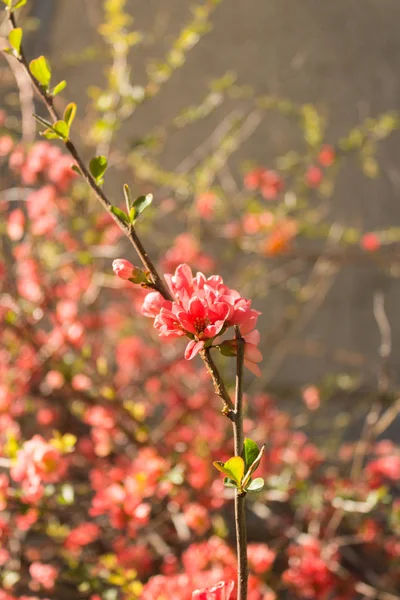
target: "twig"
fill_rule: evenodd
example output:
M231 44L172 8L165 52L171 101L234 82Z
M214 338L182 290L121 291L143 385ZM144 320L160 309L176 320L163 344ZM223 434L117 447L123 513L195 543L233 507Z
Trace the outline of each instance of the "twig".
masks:
M235 491L235 519L238 565L237 600L247 600L247 583L248 577L247 554L247 541L246 520L245 507L246 493L240 493L237 488ZM237 348L236 375L235 406L235 420L233 421L234 443L235 456L241 456L243 449L243 371L245 343L240 333L239 327L235 327L235 333Z
M219 372L211 355L211 352L209 348L203 350L200 354L210 375L211 376L216 394L221 398L224 404L223 411L222 411L230 420L235 421L235 413L234 406L230 397L226 389L225 385Z
M389 389L388 361L391 351L391 328L385 311L384 302L384 297L382 291L378 291L374 294L373 305L373 312L379 331L381 340L379 348L379 355L381 360L379 369L377 382L378 392L367 415L361 437L356 447L354 457L351 473L351 477L358 480L361 476L364 459L370 448L376 436L377 426L383 402L388 393Z

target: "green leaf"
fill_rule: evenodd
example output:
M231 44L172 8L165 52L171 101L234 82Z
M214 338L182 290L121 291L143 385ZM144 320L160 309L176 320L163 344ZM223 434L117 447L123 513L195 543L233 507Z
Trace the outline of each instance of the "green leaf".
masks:
M71 169L79 175L82 176L82 174L80 170L77 166L78 165L71 165Z
M152 194L148 194L145 196L141 196L136 199L133 203L133 207L135 210L135 215L134 219L137 219L150 204L151 204L153 200L153 196Z
M225 487L237 489L237 485L236 484L233 480L228 477L225 477L223 481Z
M40 133L41 136L49 140L56 139L60 139L60 136L51 128L49 128L44 131Z
M127 211L130 215L130 213L132 206L132 200L129 186L127 185L129 184L124 184L123 189Z
M250 483L245 489L246 492L257 492L261 491L264 486L264 480L262 477L258 477L250 482Z
M246 475L243 482L243 486L246 487L256 469L257 469L261 461L264 452L265 446L266 445L263 445L255 459L247 470Z
M68 140L69 132L69 128L67 124L62 120L57 121L47 129L40 134L47 139L60 139L64 141Z
M259 449L257 445L254 441L249 438L245 438L242 456L244 460L246 469L247 471L256 459L259 453Z
M89 168L92 175L96 182L100 185L103 183L103 176L107 168L107 164L108 164L106 156L98 156L93 158L92 158L89 164Z
M62 81L56 85L51 92L51 96L55 96L61 92L66 88L67 84L68 83L64 80Z
M27 2L27 0L19 0L13 7L12 5L12 10L16 10L23 7Z
M15 51L18 56L20 55L21 44L22 40L23 34L22 28L19 27L12 30L9 35L8 38L10 44Z
M135 207L131 207L129 211L129 215L130 223L133 224L134 224L136 216L136 212Z
M229 459L227 462L223 463L219 461L215 461L213 464L217 469L223 473L230 479L231 479L237 483L238 487L241 487L242 479L243 479L245 466L242 458L237 456Z
M67 123L63 120L59 120L54 123L53 128L53 129L60 138L64 140L67 140L69 136L69 127Z
M51 68L47 60L44 56L40 56L40 57L31 61L29 67L31 73L43 87L47 90L51 79Z
M73 102L68 104L64 112L64 116L63 117L69 128L70 128L74 120L76 113L77 109L77 105Z
M237 353L234 347L234 340L225 340L225 341L218 345L217 347L223 356L231 357L236 356Z
M113 206L111 206L110 210L118 219L119 220L125 224L129 224L130 223L128 215L126 215L124 211L123 211L117 207Z

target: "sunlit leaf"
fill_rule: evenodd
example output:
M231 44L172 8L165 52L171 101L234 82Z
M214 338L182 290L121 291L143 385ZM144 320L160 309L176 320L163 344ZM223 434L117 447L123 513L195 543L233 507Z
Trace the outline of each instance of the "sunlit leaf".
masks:
M47 60L44 56L41 56L31 61L29 67L31 73L44 88L47 90L51 79L51 68Z
M245 466L242 458L237 456L231 458L225 463L218 461L214 461L213 465L230 479L232 479L240 487L243 479Z
M51 92L51 96L55 96L61 92L66 88L67 84L68 83L64 80L62 81L56 85Z
M244 460L247 471L256 459L259 453L259 449L257 445L253 440L249 438L245 438L244 443L242 456Z
M96 183L101 184L103 181L103 176L107 168L108 162L106 156L98 156L93 158L92 158L89 164L89 168L92 175L96 182Z
M126 215L126 213L117 207L113 206L110 209L111 211L118 219L119 220L125 224L129 224L130 222L128 215Z
M23 34L22 28L14 28L9 34L8 39L10 44L15 51L18 56L20 53L21 46Z
M77 109L77 105L73 102L68 104L64 112L64 116L63 117L69 128L70 128L74 120L76 113Z
M262 477L258 477L250 482L250 484L244 489L248 492L256 492L261 491L264 486L264 480Z
M145 196L141 196L136 199L133 203L134 213L134 219L137 219L152 202L153 200L153 196L152 194L148 194Z

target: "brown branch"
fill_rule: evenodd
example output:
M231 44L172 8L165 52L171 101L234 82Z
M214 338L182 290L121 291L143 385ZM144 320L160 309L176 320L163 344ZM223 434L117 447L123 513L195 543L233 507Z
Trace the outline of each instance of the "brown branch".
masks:
M246 493L240 493L238 489L235 490L235 520L238 566L237 595L238 600L247 600L247 595L248 568L247 561L247 541L246 518L245 507ZM243 372L245 343L240 333L239 327L235 327L235 333L237 348L236 375L235 404L235 418L233 422L234 446L235 456L241 456L243 449Z
M216 394L222 399L224 406L222 411L231 421L235 421L235 415L234 406L230 397L227 391L224 383L216 365L211 355L211 351L208 347L200 352L201 357L212 379Z

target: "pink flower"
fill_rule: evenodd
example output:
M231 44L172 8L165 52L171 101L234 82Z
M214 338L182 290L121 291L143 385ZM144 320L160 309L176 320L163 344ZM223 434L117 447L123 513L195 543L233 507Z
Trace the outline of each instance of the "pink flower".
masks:
M98 538L100 532L100 528L95 523L85 522L87 523L82 523L72 530L70 532L65 540L64 544L67 549L71 551L77 551L82 547L92 543Z
M333 165L336 159L336 153L334 148L330 145L323 145L318 155L318 160L321 165L325 167L329 167Z
M267 545L259 543L250 543L248 546L247 553L250 566L251 570L257 574L262 574L268 571L271 567L276 557L276 553L267 546Z
M23 237L24 233L25 218L24 214L21 209L14 209L10 214L8 219L7 228L7 232L11 240L15 241L19 241Z
M190 503L184 507L184 516L188 526L191 529L199 535L204 535L210 526L210 522L209 511L205 507L198 503Z
M112 267L115 274L121 279L125 280L129 280L132 276L134 271L135 271L135 267L127 260L123 259L115 259L113 263Z
M165 277L176 300L172 302L163 300L152 293L151 298L145 300L142 310L144 314L153 316L159 306L159 313L155 316L154 327L159 330L160 336L171 338L186 336L192 338L185 351L185 357L188 361L198 354L204 347L206 342L210 342L227 328L236 325L240 327L243 334L249 333L255 327L259 312L250 308L251 301L242 298L238 292L227 287L220 276L213 276L206 278L200 271L194 278L190 267L186 263L178 266L174 275L166 275Z
M208 220L212 218L214 214L216 202L217 202L217 195L213 192L206 192L197 196L195 202L196 208L201 217Z
M308 186L312 188L318 188L322 181L323 177L323 175L322 170L318 167L313 165L308 168L306 173L305 176L305 181Z
M29 568L29 572L33 580L41 585L44 589L53 589L58 573L58 569L53 566L44 564L39 562L33 562Z
M210 588L197 590L193 592L192 596L192 600L229 600L234 587L234 581L222 581L215 586Z
M66 470L66 464L64 458L60 452L39 435L35 435L32 439L26 442L18 452L15 464L12 467L10 473L13 480L20 483L26 500L30 502L37 502L41 497L43 493L42 483L54 483L60 481Z
M142 307L142 313L144 316L151 317L155 318L160 312L162 307L172 307L172 303L165 300L164 299L159 292L151 292L146 295Z
M381 242L378 236L374 233L370 232L363 235L361 241L361 247L365 250L369 252L374 252L378 250L381 246Z

